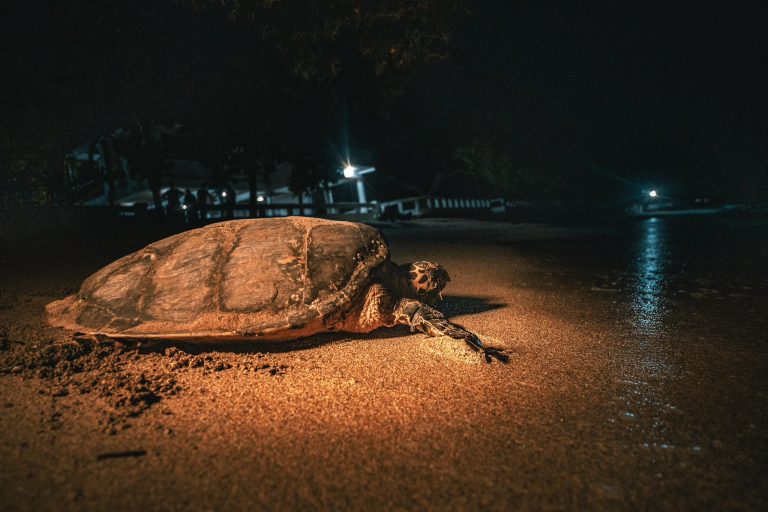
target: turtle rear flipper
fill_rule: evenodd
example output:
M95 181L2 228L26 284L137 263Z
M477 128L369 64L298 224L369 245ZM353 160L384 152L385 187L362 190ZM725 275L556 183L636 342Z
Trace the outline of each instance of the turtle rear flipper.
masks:
M57 327L62 327L75 330L76 323L72 309L76 302L76 296L73 294L62 299L53 301L46 305L46 318L50 325Z
M487 362L491 362L494 358L504 363L509 362L509 357L501 351L485 346L477 335L449 322L441 312L419 301L411 299L400 299L394 311L395 323L409 325L413 331L419 331L432 336L446 336L464 341L474 350L482 352Z

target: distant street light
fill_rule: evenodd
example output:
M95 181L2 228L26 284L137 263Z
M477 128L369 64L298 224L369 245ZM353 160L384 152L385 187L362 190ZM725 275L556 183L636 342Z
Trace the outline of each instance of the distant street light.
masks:
M359 203L363 204L367 203L367 201L363 179L363 175L375 171L375 167L368 167L359 169L348 162L342 171L345 178L356 180L356 184ZM360 206L360 213L368 213L368 207Z
M649 192L649 196L653 198L656 198L658 195L656 190L652 190Z

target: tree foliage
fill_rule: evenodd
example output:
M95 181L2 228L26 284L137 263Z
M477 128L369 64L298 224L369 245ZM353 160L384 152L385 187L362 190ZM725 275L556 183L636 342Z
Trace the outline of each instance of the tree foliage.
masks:
M444 178L449 183L453 177L463 184L471 183L474 192L489 196L502 196L510 198L544 198L561 197L566 193L579 187L577 173L583 170L583 166L576 166L573 162L567 165L559 161L539 159L533 160L511 154L502 146L478 139L474 139L456 149L453 154L454 161L451 172Z
M386 117L410 78L423 67L446 56L454 24L466 13L460 0L367 1L313 0L114 0L105 4L79 0L33 3L10 0L1 16L12 30L0 57L6 91L0 98L3 159L17 163L4 167L4 173L28 181L24 189L49 188L35 197L50 198L55 176L63 176L63 155L73 147L95 141L119 127L135 126L137 120L182 123L220 134L219 152L225 155L235 147L243 147L250 161L258 164L263 177L283 146L297 147L296 127L301 125L322 134L338 132L345 113L367 121Z
M24 145L6 136L0 140L0 204L28 203L41 204L49 202L51 187L57 183L57 177L51 175L50 171L55 165L49 160L56 157L51 149L40 145Z
M186 0L199 12L214 11L223 12L238 25L250 28L255 37L249 50L269 56L270 68L260 76L269 77L268 94L284 93L304 111L309 102L321 122L335 122L341 106L356 115L387 117L394 101L401 96L409 79L426 65L446 58L454 26L467 12L462 0L385 0L381 1L303 0L284 1L278 0Z
M162 201L160 191L162 187L164 175L172 165L160 141L152 132L152 124L146 121L136 123L128 133L123 144L123 151L128 160L129 167L138 179L145 180L152 193L155 212L162 212Z

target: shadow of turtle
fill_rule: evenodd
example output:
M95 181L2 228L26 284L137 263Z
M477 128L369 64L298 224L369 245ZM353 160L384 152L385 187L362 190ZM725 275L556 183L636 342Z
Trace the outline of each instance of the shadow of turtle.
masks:
M367 333L331 332L324 332L293 340L276 342L264 341L202 342L191 341L147 340L143 341L136 346L141 353L161 353L172 347L190 354L199 354L209 352L224 352L242 354L291 352L311 349L327 344L391 338L407 336L411 333L410 327L403 325L399 325L392 327L383 327ZM448 318L455 316L476 314L505 307L505 304L493 302L487 298L470 296L448 296L437 307Z
M449 319L454 316L477 314L505 307L507 304L494 302L485 297L465 296L446 296L441 304L439 304L437 309L441 310L445 316Z

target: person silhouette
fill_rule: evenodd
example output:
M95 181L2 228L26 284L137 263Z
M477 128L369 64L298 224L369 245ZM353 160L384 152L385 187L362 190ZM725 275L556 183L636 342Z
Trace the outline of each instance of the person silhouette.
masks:
M195 196L191 189L187 188L184 194L184 204L186 215L187 223L192 224L197 223L198 217L197 201Z
M232 187L231 184L227 184L224 193L226 216L227 219L234 219L234 208L236 203L237 193Z
M208 214L207 216L208 205L212 203L212 198L209 189L208 185L205 181L198 190L197 193L197 205L199 213L199 217L202 222L206 222Z
M169 188L166 192L162 194L162 199L167 200L166 211L166 215L171 216L177 216L181 209L181 202L182 192L176 188L174 182L170 181Z

